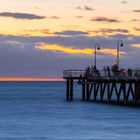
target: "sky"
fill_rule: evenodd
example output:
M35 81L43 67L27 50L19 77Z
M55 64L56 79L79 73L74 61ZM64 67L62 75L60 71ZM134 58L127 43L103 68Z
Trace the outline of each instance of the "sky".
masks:
M23 0L0 0L0 72L0 78L3 79L15 78L20 79L43 79L52 78L54 79L61 78L64 69L84 69L88 66L94 65L94 47L97 42L99 44L101 49L97 52L97 65L100 70L102 67L108 65L110 66L116 63L116 54L117 42L121 39L125 46L120 48L120 66L126 68L139 68L140 40L140 7L139 9L140 1L138 0L29 0L31 1Z

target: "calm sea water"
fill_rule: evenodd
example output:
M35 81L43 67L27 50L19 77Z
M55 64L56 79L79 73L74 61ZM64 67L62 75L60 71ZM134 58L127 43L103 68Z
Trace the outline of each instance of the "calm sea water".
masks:
M77 100L71 103L65 101L65 82L0 82L0 140L140 140L140 109L136 108L121 106L115 106L104 104L100 104L91 102L89 103L85 103L78 100L80 91L79 87L75 86Z

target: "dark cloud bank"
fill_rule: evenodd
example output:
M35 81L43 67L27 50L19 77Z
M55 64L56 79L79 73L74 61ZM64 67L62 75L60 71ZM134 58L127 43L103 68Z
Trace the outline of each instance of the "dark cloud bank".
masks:
M89 11L93 11L95 10L91 7L85 5L84 7L79 6L77 7L76 8L76 9L81 10Z
M6 12L2 12L1 14L0 12L0 16L7 17L11 17L17 19L26 19L30 20L37 19L44 19L45 17L46 16L41 16L33 14L27 13L18 13Z
M100 43L101 48L110 48L115 49L117 45L117 40L121 38L124 42L124 47L120 49L126 52L125 56L121 56L121 65L128 67L128 66L135 67L139 66L140 57L139 57L140 49L132 47L132 44L139 44L140 36L136 36L127 34L123 35L121 34L111 35L107 37L101 36L92 36L87 35L88 33L80 31L62 31L64 32L54 33L57 34L53 36L41 37L42 36L34 37L15 36L9 35L0 35L0 77L40 77L44 78L49 77L62 77L62 70L68 68L78 68L82 69L89 65L93 65L94 59L94 55L89 56L79 55L68 55L68 54L49 51L38 50L35 46L44 43L52 45L56 44L68 47L83 48L94 48L94 43ZM102 54L98 54L97 58L98 64L100 68L104 65L111 65L115 63L116 56Z
M102 22L116 23L121 22L121 21L115 18L111 18L103 17L94 17L96 18L92 18L91 21Z

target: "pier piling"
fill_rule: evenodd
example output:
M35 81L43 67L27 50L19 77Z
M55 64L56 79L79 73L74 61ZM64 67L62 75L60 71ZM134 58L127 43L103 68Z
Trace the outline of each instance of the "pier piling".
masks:
M70 79L70 101L73 101L73 79Z
M69 80L68 78L66 81L66 100L69 101L70 93Z
M86 95L85 91L86 87L85 89L85 84L82 84L82 100L85 101L86 99ZM82 83L85 83L85 79L82 79Z

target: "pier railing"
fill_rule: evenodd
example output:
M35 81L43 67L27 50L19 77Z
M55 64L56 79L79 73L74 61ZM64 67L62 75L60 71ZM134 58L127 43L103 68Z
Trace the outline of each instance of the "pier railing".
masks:
M84 78L85 77L90 79L94 78L92 79L97 78L119 78L126 79L124 78L136 79L140 79L140 69L135 69L131 70L130 74L128 71L124 72L118 71L120 72L116 72L110 71L108 74L108 72L103 70L99 70L99 71L94 73L90 73L90 75L86 75L86 70L80 70L72 69L74 70L70 69L72 70L64 70L63 73L63 78L78 78L76 79L80 78Z
M63 76L64 78L69 77L76 77L74 78L79 77L82 75L83 76L84 75L86 70L78 70L74 69L76 70L64 70L63 72Z

